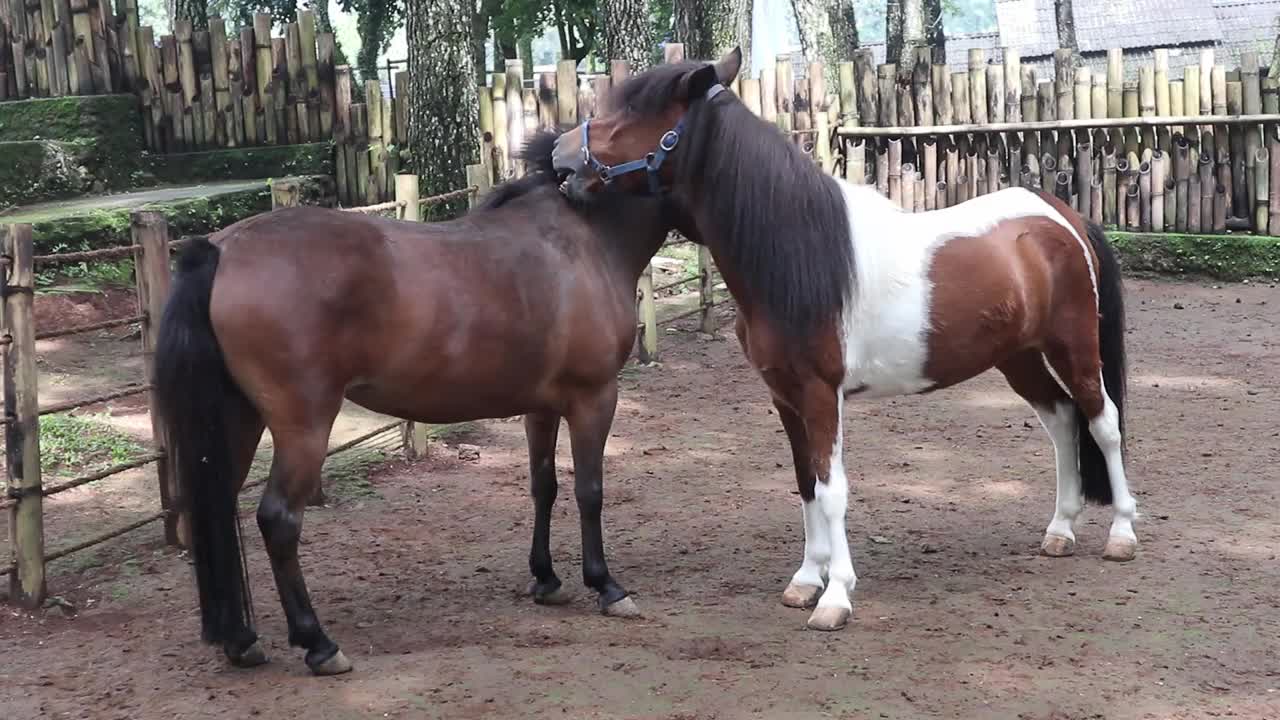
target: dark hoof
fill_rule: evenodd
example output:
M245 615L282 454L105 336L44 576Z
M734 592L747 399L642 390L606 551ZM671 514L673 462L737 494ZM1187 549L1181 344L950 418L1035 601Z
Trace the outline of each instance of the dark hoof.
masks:
M232 665L242 668L249 668L264 664L268 662L268 657L263 649L259 640L255 640L251 645L244 650L235 654L228 652L227 656Z
M530 583L526 592L533 597L535 604L557 606L567 604L572 598L559 581L540 583L535 580Z
M352 670L353 666L340 649L335 648L334 652L328 657L322 660L314 659L309 652L306 658L306 663L313 673L318 676L326 676L342 674Z

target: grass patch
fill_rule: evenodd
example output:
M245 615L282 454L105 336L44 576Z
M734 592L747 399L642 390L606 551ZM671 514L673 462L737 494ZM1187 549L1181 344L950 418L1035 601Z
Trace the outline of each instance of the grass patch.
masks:
M81 474L88 469L123 463L142 454L145 450L139 443L104 420L106 414L80 415L62 413L40 418L41 473L48 476Z
M35 283L38 293L61 293L65 294L90 292L98 293L107 288L133 288L136 280L135 265L131 258L113 261L101 261L77 263L35 273Z
M1175 275L1203 276L1226 281L1238 281L1251 278L1280 278L1280 238L1248 235L1206 235L1135 233L1110 231L1107 235L1116 249L1125 270Z

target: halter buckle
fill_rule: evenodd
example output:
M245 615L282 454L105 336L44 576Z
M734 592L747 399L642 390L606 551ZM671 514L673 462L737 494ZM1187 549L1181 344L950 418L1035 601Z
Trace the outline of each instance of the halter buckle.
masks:
M660 138L659 146L663 151L670 152L676 147L679 141L680 137L679 133L674 130L669 130Z

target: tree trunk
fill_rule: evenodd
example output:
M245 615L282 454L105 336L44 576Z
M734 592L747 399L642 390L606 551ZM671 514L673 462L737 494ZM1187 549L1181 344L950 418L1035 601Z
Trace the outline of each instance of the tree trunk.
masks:
M174 0L173 11L173 19L178 20L189 20L194 30L202 30L208 28L208 11L207 0Z
M408 49L409 93L409 136L410 164L420 176L420 192L424 197L466 187L466 165L479 162L478 113L474 51L471 37L474 3L469 0L406 0L406 37ZM463 202L453 208L465 207Z
M315 10L317 26L319 32L326 33L334 33L330 13L329 3L325 0L319 0L310 6ZM347 65L348 61L340 43L335 33L334 44L335 48L334 65Z
M909 68L914 67L916 56L916 49L926 44L924 4L922 0L901 0L902 14L902 50L900 56L888 61L897 63L899 68Z
M932 63L937 64L946 64L946 41L942 10L942 0L924 0L924 16L926 41L932 50Z
M1078 50L1072 6L1072 0L1054 0L1055 20L1056 24L1059 48L1069 48L1073 50Z
M625 60L629 62L633 72L641 72L650 66L655 44L652 42L648 0L603 0L603 24L604 41L602 60Z
M860 40L854 4L853 0L828 0L828 15L832 30L835 57L839 61L851 61L856 50L860 47Z
M533 77L533 71L534 63L533 58L532 41L532 37L527 37L518 39L518 54L519 58L522 62L522 68L524 79L530 79Z
M675 0L673 8L674 22L674 41L684 45L686 58L704 60L717 60L736 46L741 48L743 55L743 67L749 67L753 5L753 0Z
M886 63L897 63L902 55L904 45L903 0L886 0L886 19L885 23L886 43Z

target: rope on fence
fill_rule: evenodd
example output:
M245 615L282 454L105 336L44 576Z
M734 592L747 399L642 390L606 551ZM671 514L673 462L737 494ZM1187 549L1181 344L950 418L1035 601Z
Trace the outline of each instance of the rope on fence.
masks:
M346 208L341 208L340 211L345 212L361 214L369 214L391 210L398 210L404 206L404 203L397 201L390 201L388 202L366 206Z
M147 384L143 384L104 394L60 403L39 409L40 416L62 412L111 400L127 397L144 393L150 390L151 386Z
M38 494L45 497L53 495L93 482L104 479L110 476L147 465L164 457L164 453L157 452L145 455L128 462L117 464L93 473L75 478L62 483L42 487ZM11 490L9 496L6 500L0 500L0 509L16 506L22 499L22 493L15 494Z
M129 325L143 321L148 317L143 313L137 315L109 320L78 326L48 331L36 334L36 340L50 339L99 330Z
M476 186L469 186L469 187L425 198L419 199L419 205L432 205L444 203L453 200L468 197L480 189Z
M378 427L366 433L351 439L327 451L325 457L327 458L350 449L379 435L402 426L406 422L402 420L397 420ZM267 482L267 475L244 483L241 488L241 492Z
M657 321L657 325L663 325L701 313L705 309L717 306L727 301L724 298L717 300L713 298L709 304L696 307L689 310L670 317L661 319Z

